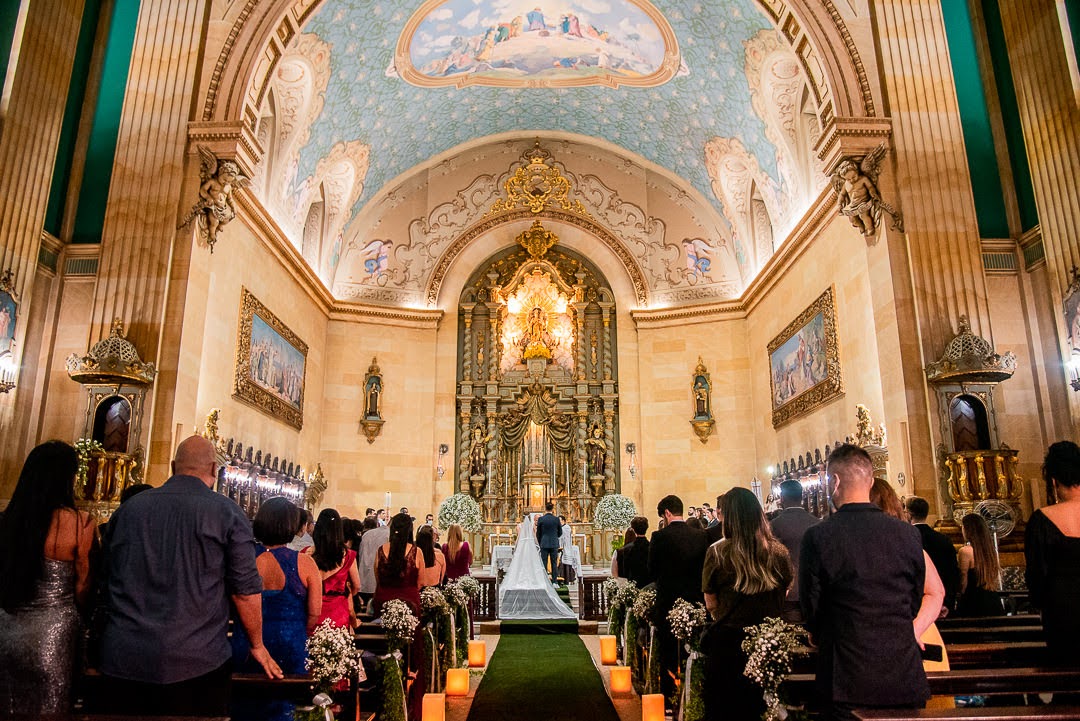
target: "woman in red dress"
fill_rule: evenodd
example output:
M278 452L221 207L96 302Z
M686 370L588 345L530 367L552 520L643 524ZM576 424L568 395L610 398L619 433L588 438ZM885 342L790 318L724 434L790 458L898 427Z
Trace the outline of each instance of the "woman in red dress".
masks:
M451 524L447 530L447 543L442 545L442 550L446 560L446 580L451 581L465 575L470 575L470 569L473 558L471 549L467 541L463 541L463 534L461 526L457 524Z
M353 595L359 591L360 582L356 562L356 552L347 548L344 539L342 519L335 509L325 509L319 515L312 537L315 545L303 550L312 555L321 573L323 585L323 596L322 611L315 625L319 625L328 617L335 626L352 628L358 625L353 602Z
M413 521L407 514L399 513L390 520L389 541L379 548L375 563L376 588L374 598L374 611L380 616L383 605L391 600L400 600L406 603L417 620L421 615L420 590L420 569L422 562L417 546L413 544ZM409 718L420 718L426 681L422 660L424 656L422 632L419 628L415 631L409 654L410 668L415 674L408 698Z

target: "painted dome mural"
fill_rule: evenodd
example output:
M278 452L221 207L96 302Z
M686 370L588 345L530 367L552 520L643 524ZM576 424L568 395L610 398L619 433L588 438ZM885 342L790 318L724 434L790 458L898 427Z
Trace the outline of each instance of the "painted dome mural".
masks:
M454 85L458 87L476 84L503 87L576 87L590 85L652 86L668 81L679 68L679 54L673 30L658 10L644 0L610 3L591 0L448 0L435 0L424 4L408 22L398 44L394 70L410 83L422 86Z

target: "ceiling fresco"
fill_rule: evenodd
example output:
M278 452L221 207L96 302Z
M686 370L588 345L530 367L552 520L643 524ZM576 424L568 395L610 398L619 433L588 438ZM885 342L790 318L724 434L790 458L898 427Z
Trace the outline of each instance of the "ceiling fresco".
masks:
M772 25L753 0L683 2L634 0L453 0L420 4L405 1L327 0L305 25L301 38L317 36L311 47L330 48L329 77L291 179L308 178L335 146L356 141L369 148L367 175L350 211L354 214L392 179L436 155L473 139L509 131L563 131L603 139L651 161L689 182L722 213L724 205L715 193L704 153L707 142L713 137L735 138L779 188L783 187L777 151L752 103L747 74L747 42ZM656 85L656 74L666 66L672 77ZM407 56L408 80L397 65ZM463 82L480 74L488 84ZM581 87L534 87L545 84Z

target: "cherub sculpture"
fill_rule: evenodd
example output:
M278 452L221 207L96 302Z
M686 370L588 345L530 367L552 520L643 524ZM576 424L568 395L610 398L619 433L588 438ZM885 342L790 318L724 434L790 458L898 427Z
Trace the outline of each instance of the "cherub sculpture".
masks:
M178 229L186 227L194 220L198 222L202 238L209 246L212 254L219 229L236 216L233 196L234 188L245 187L249 182L249 178L241 174L236 163L230 160L219 161L211 151L203 146L198 146L198 151L201 157L199 200L179 225Z
M853 226L864 236L872 236L876 233L882 210L888 213L893 220L891 228L903 232L902 216L892 206L881 199L876 184L879 173L879 165L886 152L886 145L883 143L863 158L857 166L854 159L849 157L841 160L832 174L831 183L837 197L840 214L849 218Z

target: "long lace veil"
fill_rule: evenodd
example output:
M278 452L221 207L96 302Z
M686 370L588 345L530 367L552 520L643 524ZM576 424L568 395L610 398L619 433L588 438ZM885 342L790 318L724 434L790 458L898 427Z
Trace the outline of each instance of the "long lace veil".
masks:
M546 619L575 618L576 614L557 594L541 561L535 534L535 521L538 514L531 514L518 526L518 537L513 556L499 589L499 617L503 619Z

